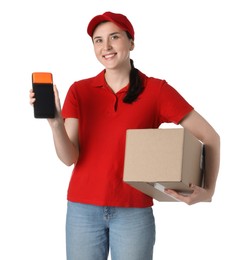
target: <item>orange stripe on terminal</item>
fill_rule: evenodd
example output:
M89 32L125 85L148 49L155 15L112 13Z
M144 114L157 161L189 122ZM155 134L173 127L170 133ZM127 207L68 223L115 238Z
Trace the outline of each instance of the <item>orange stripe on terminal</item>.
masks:
M36 72L32 73L32 79L33 83L53 83L52 74L53 73L47 72Z

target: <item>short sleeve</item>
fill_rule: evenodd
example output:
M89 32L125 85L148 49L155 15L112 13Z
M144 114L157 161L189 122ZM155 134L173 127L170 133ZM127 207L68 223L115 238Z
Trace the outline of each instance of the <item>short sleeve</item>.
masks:
M76 91L75 88L75 82L69 89L65 98L62 110L62 114L63 118L79 118L79 108Z
M164 81L160 89L160 97L158 107L159 105L160 117L160 121L162 122L179 124L180 121L190 112L194 109L192 105L190 105L182 95L165 81Z

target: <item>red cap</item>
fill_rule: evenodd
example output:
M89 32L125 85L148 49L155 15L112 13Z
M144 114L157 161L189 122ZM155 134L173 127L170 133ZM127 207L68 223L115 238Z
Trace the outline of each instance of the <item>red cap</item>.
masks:
M108 12L106 12L101 15L98 15L93 18L90 22L87 28L87 33L92 37L95 29L98 24L105 21L109 21L114 23L123 30L128 32L134 41L134 29L131 23L126 16L122 15L123 14Z

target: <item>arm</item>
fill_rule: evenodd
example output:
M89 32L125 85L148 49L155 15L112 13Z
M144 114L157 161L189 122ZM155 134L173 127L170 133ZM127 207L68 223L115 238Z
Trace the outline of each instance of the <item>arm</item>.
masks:
M54 119L48 119L52 132L56 152L60 160L65 164L69 166L77 162L79 154L79 150L78 129L78 119L74 118L68 118L64 120L61 114L61 108L59 96L58 91L55 85L54 86L55 103L56 109L56 114ZM32 90L30 90L30 104L33 104L35 101L34 94Z
M72 118L68 118L64 120L62 119L58 122L52 125L50 124L51 126L53 137L56 152L60 160L65 164L69 166L76 163L78 159L79 154L78 133L78 119Z
M192 184L190 185L193 189L193 194L186 196L184 196L172 190L166 190L166 194L167 193L186 203L190 205L198 202L205 201L210 201L214 193L219 169L220 159L220 138L218 134L210 124L199 114L195 110L191 112L180 122L181 126L190 131L194 136L205 144L205 155L206 153L205 162L204 188L202 188Z

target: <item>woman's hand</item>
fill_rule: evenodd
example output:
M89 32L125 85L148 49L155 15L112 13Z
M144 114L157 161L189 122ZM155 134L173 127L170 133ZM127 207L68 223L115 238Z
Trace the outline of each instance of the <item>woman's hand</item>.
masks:
M196 185L192 184L191 183L190 187L193 191L192 193L185 195L184 195L181 193L176 192L175 190L169 189L165 189L165 193L173 197L179 201L185 202L186 204L191 205L200 202L204 202L211 201L212 197L212 193L205 189Z
M29 94L29 102L32 106L33 105L36 99L35 96L35 92L34 94L33 89L30 89Z
M51 127L52 128L58 126L60 124L64 124L64 123L61 113L61 104L59 96L59 93L57 88L56 85L53 85L54 94L55 100L55 117L53 118L48 118L48 121Z
M56 86L56 85L53 86L55 101L55 117L53 118L49 118L47 119L51 127L55 127L59 125L59 124L63 124L63 119L61 113L61 105L58 90ZM35 92L34 94L33 89L30 89L29 94L29 102L32 106L36 100L35 96Z

